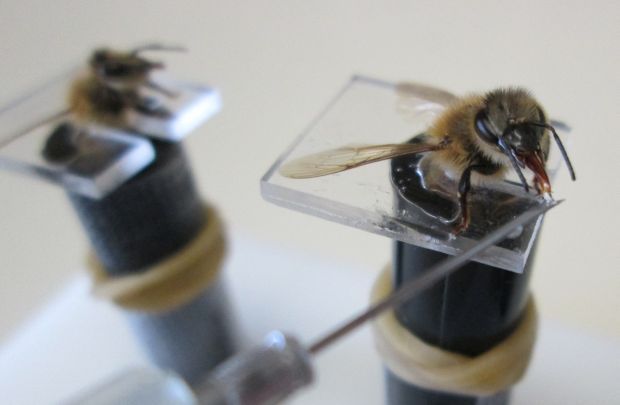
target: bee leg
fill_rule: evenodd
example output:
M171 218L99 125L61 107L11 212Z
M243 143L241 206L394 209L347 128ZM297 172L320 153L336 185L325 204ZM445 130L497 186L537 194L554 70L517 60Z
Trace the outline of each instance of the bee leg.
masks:
M147 87L160 93L164 95L169 98L174 98L178 97L178 93L172 91L162 86L151 80L150 80L145 83L146 87Z
M471 171L483 169L483 172L488 168L483 165L471 165L464 170L460 178L458 188L458 197L460 212L458 220L452 231L453 235L458 235L467 229L470 223L470 211L467 203L468 197L471 187Z
M455 235L462 233L469 225L470 220L469 209L467 203L467 199L471 186L471 173L475 166L470 166L465 169L460 178L458 188L458 199L460 211L459 217L456 224L451 232Z

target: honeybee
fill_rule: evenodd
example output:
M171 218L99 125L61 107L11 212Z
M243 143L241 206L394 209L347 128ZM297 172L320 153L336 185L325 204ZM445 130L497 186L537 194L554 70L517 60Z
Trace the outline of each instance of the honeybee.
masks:
M74 121L79 124L86 124L94 122L114 127L125 128L129 126L128 113L134 112L155 117L166 118L171 114L155 98L144 95L143 89L149 89L166 97L175 97L174 93L160 86L151 79L152 71L164 68L163 63L149 60L140 55L145 51L183 51L183 48L152 44L133 49L127 52L122 52L104 48L95 50L90 57L86 74L73 82L68 93L69 112L73 115Z
M413 143L399 144L388 144L358 147L348 146L303 157L292 161L282 166L279 172L284 176L298 179L318 177L348 170L367 164L401 156L428 153L421 159L428 166L434 167L458 181L457 195L459 214L453 222L453 233L458 234L466 230L471 220L467 201L473 179L497 181L503 179L511 168L516 172L525 191L529 192L530 187L521 169L529 168L534 174L533 183L538 194L551 199L551 186L545 167L550 147L550 136L554 138L570 173L572 180L576 179L573 167L554 126L549 123L542 107L529 92L521 88L512 87L497 89L484 94L471 95L453 100L423 134L418 136Z

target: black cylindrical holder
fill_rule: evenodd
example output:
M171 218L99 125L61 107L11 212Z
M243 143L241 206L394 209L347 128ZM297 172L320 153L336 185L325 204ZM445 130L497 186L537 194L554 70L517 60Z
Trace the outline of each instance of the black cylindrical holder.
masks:
M396 309L394 314L401 325L424 342L448 351L470 356L481 354L500 342L514 331L521 319L528 300L528 286L534 254L534 247L521 274L472 261ZM424 188L420 174L417 170L420 160L420 156L413 158L397 158L392 161L392 177L395 185L399 190L396 202L398 208L411 206L411 199L415 196L415 204L428 212L436 212L436 217L450 218L459 212L456 203ZM433 405L506 405L509 401L509 391L500 392L494 395L485 397L475 397L435 391L413 385L404 381L388 370L386 376L388 405L416 404ZM395 240L393 259L393 275L394 289L419 276L427 269L448 257L446 254ZM411 142L419 141L415 138Z
M70 192L69 196L90 239L99 260L110 275L122 275L136 273L144 270L180 249L195 237L206 222L204 206L194 184L193 177L181 145L154 141L156 157L153 163L140 173L103 198L98 200Z
M473 356L486 351L512 333L519 323L528 299L528 284L533 256L532 252L522 275L475 262L470 262L456 272L396 309L396 317L402 325L426 343L457 353ZM410 404L503 405L508 403L508 392L502 392L490 397L471 397L433 391L415 386L403 381L388 371L386 376L388 401L390 405ZM395 242L393 266L395 288L406 282L419 276L427 269L446 258L445 254L401 242Z
M148 271L150 267L180 250L192 240L209 220L205 214L205 207L198 194L183 148L180 144L153 141L156 152L156 160L145 170L102 199L96 200L69 192L69 196L90 239L97 257L109 277L119 277ZM162 313L151 313L129 310L127 314L129 321L153 362L160 367L174 370L191 383L197 382L212 368L233 353L235 346L230 322L231 312L221 281L217 281L190 302Z

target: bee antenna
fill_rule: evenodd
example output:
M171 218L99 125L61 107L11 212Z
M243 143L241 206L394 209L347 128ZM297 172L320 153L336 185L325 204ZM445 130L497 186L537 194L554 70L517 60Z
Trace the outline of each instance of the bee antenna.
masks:
M527 124L540 127L543 127L551 131L553 135L555 141L569 170L571 178L574 182L576 179L576 175L570 160L561 140L558 135L555 129L552 125L542 122L527 122Z
M181 52L185 52L188 50L182 46L168 46L160 44L147 44L136 48L131 51L131 56L136 56L143 52L150 51L162 51Z
M522 172L518 162L511 148L507 144L504 137L507 133L513 129L513 126L508 126L502 135L498 137L498 145L504 154L506 154L509 158L516 173L517 173L520 180L526 192L529 192L529 186L526 179Z

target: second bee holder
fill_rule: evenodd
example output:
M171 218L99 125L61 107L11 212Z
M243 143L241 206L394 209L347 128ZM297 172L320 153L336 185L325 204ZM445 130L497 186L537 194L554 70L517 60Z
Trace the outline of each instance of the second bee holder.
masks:
M179 144L156 143L157 160L150 167L103 199L97 200L70 193L70 198L90 238L96 253L90 260L94 278L94 292L101 298L110 299L123 309L132 328L142 343L149 357L161 368L176 371L190 383L196 383L212 368L232 354L235 348L235 335L232 328L232 315L227 295L221 282L220 272L225 251L225 244L221 221L213 209L206 209L196 190L184 152Z
M231 355L236 348L236 335L233 327L232 312L221 276L226 249L224 228L216 211L202 200L195 186L191 169L182 145L177 142L221 109L219 93L212 88L173 80L164 76L156 79L175 92L176 96L163 101L171 116L165 119L135 114L129 123L134 131L93 125L78 129L66 111L66 92L76 73L71 71L0 111L0 165L61 185L67 193L94 248L89 258L95 294L118 305L123 311L149 358L159 367L176 372L191 384L199 383L213 367Z
M417 276L432 265L473 245L485 235L532 207L542 203L534 196L524 193L512 178L486 187L476 187L470 195L472 222L466 232L457 236L451 235L452 226L428 211L428 205L446 205L446 200L411 201L410 196L415 195L416 172L410 158L397 159L371 164L333 175L306 179L291 179L279 174L279 168L297 158L348 145L375 145L407 142L414 136L423 132L454 96L440 89L408 83L395 84L364 77L354 77L311 125L268 171L261 183L263 196L273 203L394 239L394 259L388 277L393 289ZM524 372L533 342L535 322L524 323L526 312L529 294L528 285L535 242L543 218L539 218L476 257L459 271L394 311L401 334L410 334L430 351L445 352L444 358L453 359L475 357L498 345L517 330L524 336L515 347L523 347L525 362L517 362L513 369L498 370L513 377L503 379L509 382L481 390L436 382L417 384L392 370L394 363L385 358L387 398L390 405L409 403L481 405L502 405L508 402L510 385L518 381ZM547 165L551 175L557 170L560 158L552 151ZM447 206L442 211L450 213L453 207Z

